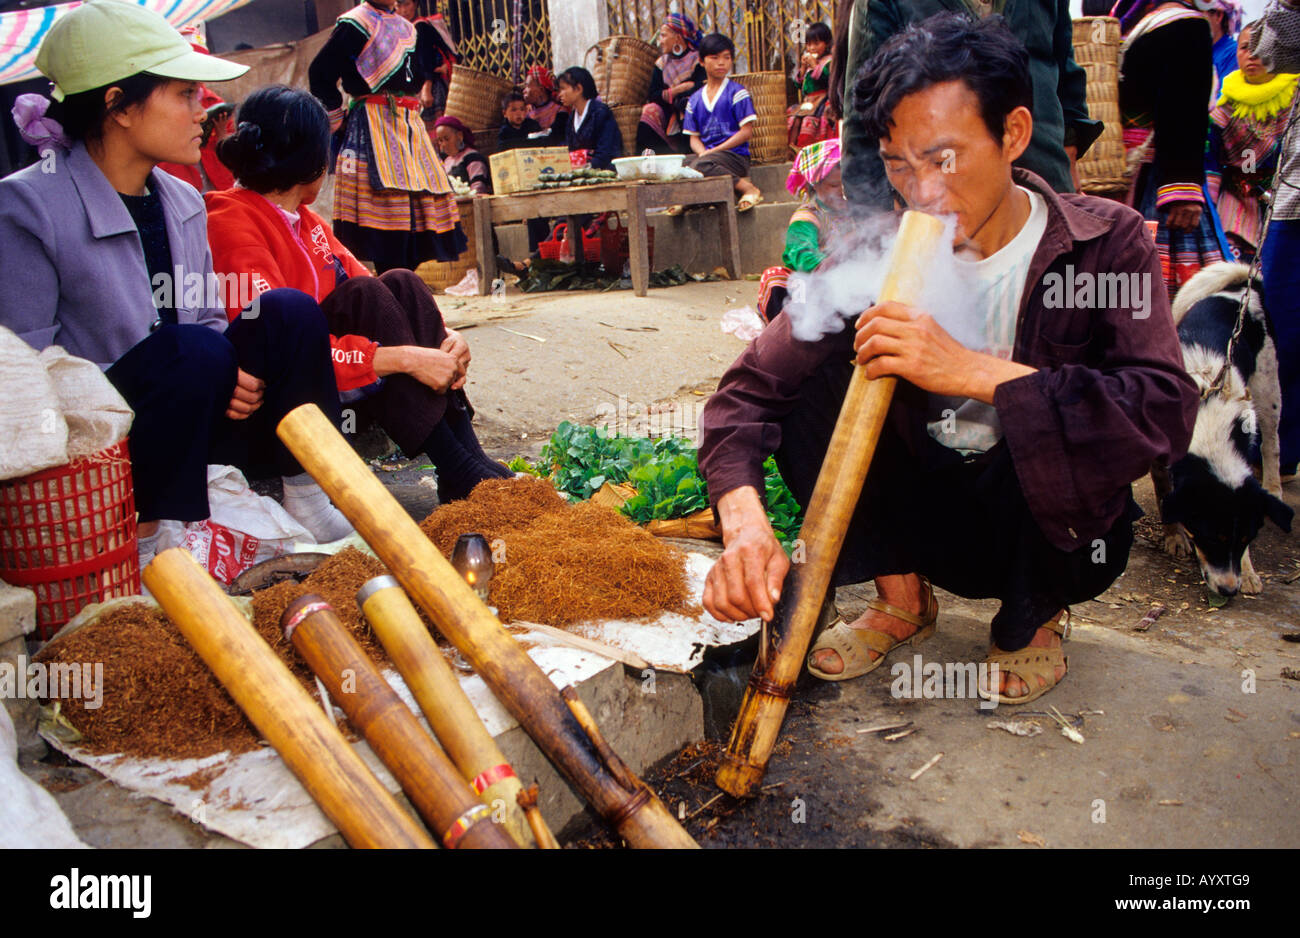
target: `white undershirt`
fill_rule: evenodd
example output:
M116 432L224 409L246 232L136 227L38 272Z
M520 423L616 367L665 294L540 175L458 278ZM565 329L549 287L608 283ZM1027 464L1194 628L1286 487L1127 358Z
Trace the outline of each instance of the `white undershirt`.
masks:
M955 260L959 268L977 290L975 304L982 317L983 346L975 350L1008 361L1014 353L1016 327L1029 268L1047 224L1046 200L1037 192L1018 186L1030 199L1030 212L1020 231L1005 245L989 257L976 261ZM985 452L1001 439L1002 433L995 406L971 399L931 395L931 417L938 416L926 425L932 438L946 446L965 452Z
M575 107L573 114L572 128L576 134L585 119L586 114L590 109L590 100L585 102L586 107L579 113Z

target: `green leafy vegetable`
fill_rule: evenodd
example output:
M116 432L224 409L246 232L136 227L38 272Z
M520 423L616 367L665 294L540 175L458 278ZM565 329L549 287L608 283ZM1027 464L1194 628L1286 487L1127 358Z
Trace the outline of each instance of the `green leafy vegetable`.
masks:
M621 512L638 524L683 517L710 507L707 484L699 471L695 447L686 439L675 436L656 438L617 436L604 427L580 426L562 421L533 464L520 455L509 463L509 468L549 478L572 502L589 498L607 482L631 484L638 492L622 506ZM769 519L778 538L789 551L802 523L802 510L780 475L774 459L770 457L764 463L766 499Z

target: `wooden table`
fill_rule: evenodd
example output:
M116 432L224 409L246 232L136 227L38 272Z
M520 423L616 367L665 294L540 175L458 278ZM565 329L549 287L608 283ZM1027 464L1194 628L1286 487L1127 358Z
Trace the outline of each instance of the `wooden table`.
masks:
M646 210L673 205L717 205L720 237L727 269L733 280L740 276L740 254L732 177L727 176L666 182L638 181L562 189L533 191L497 196L479 196L473 200L475 224L475 247L480 272L479 295L487 295L498 272L492 238L492 225L545 217L568 216L566 235L569 250L575 257L580 256L577 215L627 211L629 221L629 263L635 295L646 296L650 274L646 230Z

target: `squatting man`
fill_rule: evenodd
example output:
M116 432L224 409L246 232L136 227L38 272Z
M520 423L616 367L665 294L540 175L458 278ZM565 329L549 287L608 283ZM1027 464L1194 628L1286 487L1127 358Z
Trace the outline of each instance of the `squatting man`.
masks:
M839 557L834 586L874 579L878 598L852 623L837 616L814 641L807 663L812 674L829 681L857 677L878 667L892 649L932 635L939 615L932 584L964 597L1001 600L993 620L983 696L1001 703L1026 703L1053 689L1068 671L1062 648L1070 604L1094 598L1123 571L1132 542L1132 522L1139 514L1129 486L1157 461L1169 464L1187 451L1198 397L1185 369L1164 291L1086 307L1050 301L1046 287L1069 276L1140 275L1160 283L1159 256L1139 214L1115 202L1076 194L1058 195L1039 177L1012 165L1030 141L1032 95L1025 46L1000 22L943 13L903 32L881 48L855 79L854 101L879 149L899 205L956 219L955 249L977 286L969 301L983 323L983 349L964 348L924 310L892 302L873 305L848 329L809 343L792 338L789 310L780 314L729 369L702 413L700 461L723 534L724 551L707 577L702 604L719 620L771 619L790 565L763 511L763 459L774 451L782 475L801 504L808 505L855 362L873 379L891 375L901 379Z

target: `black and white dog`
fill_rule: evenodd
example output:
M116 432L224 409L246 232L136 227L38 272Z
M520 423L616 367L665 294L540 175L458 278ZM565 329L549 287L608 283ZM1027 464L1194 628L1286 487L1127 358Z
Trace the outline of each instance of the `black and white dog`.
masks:
M1264 311L1260 279L1251 281L1247 265L1219 262L1202 269L1179 290L1172 307L1182 347L1185 368L1201 390L1202 397L1188 454L1167 469L1153 468L1152 476L1165 528L1165 550L1176 558L1189 559L1194 551L1207 586L1217 595L1258 594L1263 586L1250 561L1249 546L1267 517L1285 531L1290 531L1293 512L1281 499L1278 428L1281 400L1276 349ZM1220 388L1211 391L1224 363L1242 297L1249 292L1246 317ZM1254 441L1258 438L1263 485L1252 474L1249 456Z

